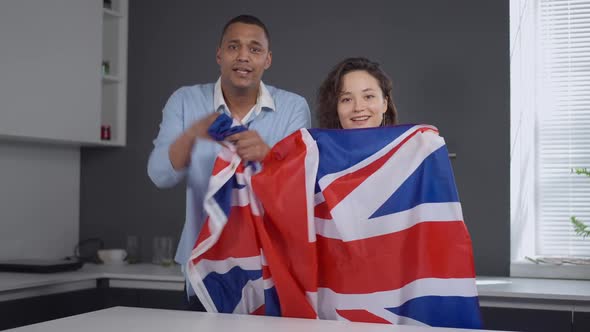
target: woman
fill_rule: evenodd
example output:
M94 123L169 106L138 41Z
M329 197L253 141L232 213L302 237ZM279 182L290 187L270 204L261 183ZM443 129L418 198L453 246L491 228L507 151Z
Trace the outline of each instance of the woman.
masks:
M344 59L332 69L320 87L318 95L318 109L321 128L369 128L397 124L397 114L392 95L392 81L377 63L361 57Z

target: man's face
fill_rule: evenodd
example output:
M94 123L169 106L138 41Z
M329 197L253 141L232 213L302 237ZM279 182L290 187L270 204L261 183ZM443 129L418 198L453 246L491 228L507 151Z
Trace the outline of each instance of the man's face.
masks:
M272 55L268 46L268 41L262 28L256 25L240 23L234 23L228 27L222 38L221 44L217 50L216 58L220 68L222 85L228 87L247 90L252 89L257 89L260 83L264 71L270 67L272 59Z

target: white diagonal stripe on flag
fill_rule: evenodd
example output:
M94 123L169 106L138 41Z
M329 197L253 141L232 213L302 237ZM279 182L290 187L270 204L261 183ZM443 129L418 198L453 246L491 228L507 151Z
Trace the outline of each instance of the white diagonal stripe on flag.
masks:
M340 233L343 240L348 241L357 237L357 231L365 227L370 216L386 202L389 198L423 162L426 157L444 145L444 140L434 133L418 133L409 140L380 168L372 174L330 211L334 219L338 221ZM387 186L382 186L383 178L392 178ZM425 135L436 135L436 137L426 138Z
M345 241L352 241L402 231L424 221L435 222L463 221L463 217L460 203L456 202L446 202L442 203L424 203L407 210L396 213L373 218L369 221L365 220L354 233L349 232L341 227L348 227L330 220L315 218L315 225L317 234L327 238L337 239Z
M359 303L365 304L370 303L372 307L380 307L384 308L393 307L399 307L409 300L420 297L427 296L452 296L473 297L477 296L477 291L474 278L458 278L454 279L428 278L416 280L399 289L387 291L364 294L343 294L337 293L328 288L318 288L318 303L320 312L327 314L337 310L352 310L361 309Z
M331 184L334 181L341 177L354 172L370 164L383 156L398 145L405 139L409 136L413 134L417 130L424 128L431 129L436 131L435 127L427 125L416 125L405 132L394 140L378 151L364 160L346 169L339 172L327 174L320 179L318 179L318 184L321 188L325 188Z

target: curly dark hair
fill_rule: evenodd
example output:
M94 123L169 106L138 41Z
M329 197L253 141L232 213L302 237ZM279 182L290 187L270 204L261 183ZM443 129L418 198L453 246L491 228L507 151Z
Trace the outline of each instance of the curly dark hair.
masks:
M393 85L391 80L381 68L379 64L362 57L354 57L345 59L332 68L330 72L319 88L317 100L320 128L342 128L339 119L337 110L338 100L342 87L342 77L346 74L353 71L366 71L378 81L384 97L387 98L387 109L383 116L382 126L397 124L397 111L393 101L392 90Z

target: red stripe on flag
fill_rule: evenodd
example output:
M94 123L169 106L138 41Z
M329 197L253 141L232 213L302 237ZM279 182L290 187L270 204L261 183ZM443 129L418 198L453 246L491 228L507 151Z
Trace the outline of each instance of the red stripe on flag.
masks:
M230 165L230 162L222 159L221 158L217 158L215 161L212 172L212 176L214 176Z
M423 222L403 231L349 242L317 236L319 275L319 287L329 288L336 292L345 294L366 293L398 289L415 280L425 278L475 278L470 237L462 221L450 222Z
M404 139L397 145L384 155L370 164L352 173L347 174L340 177L325 188L322 192L326 202L329 206L334 207L370 176L387 162L404 144L418 133L429 131L437 132L431 128L423 127L417 129Z
M262 305L254 311L249 314L254 315L264 316L265 314L265 306L264 304Z
M200 232L197 240L193 249L197 247L199 243L200 243L210 236L211 236L210 230L209 227L209 218L207 218Z
M323 203L320 203L314 207L314 216L318 218L329 220L332 220L333 218L330 212L328 204L325 202L321 202Z
M265 279L269 279L271 276L271 274L268 266L266 265L262 265L262 278Z
M355 322L377 323L388 324L392 323L378 316L371 313L366 310L336 310L337 313L344 318L350 321Z
M282 316L287 317L316 318L317 314L307 300L305 295L307 291L316 289L317 283L316 273L317 261L315 253L315 244L309 242L307 228L306 189L305 157L307 148L301 136L301 131L296 131L273 147L271 151L263 162L263 172L252 177L252 183L254 191L261 202L271 203L264 206L264 220L258 223L258 233L280 302Z
M233 206L228 220L217 242L207 251L202 255L195 259L192 263L196 264L202 259L217 260L221 260L232 257L239 258L256 256L260 256L260 245L256 240L256 235L254 225L254 219L258 217L252 215L248 206L245 207ZM208 232L208 227L203 229L199 238L197 245L205 239Z

